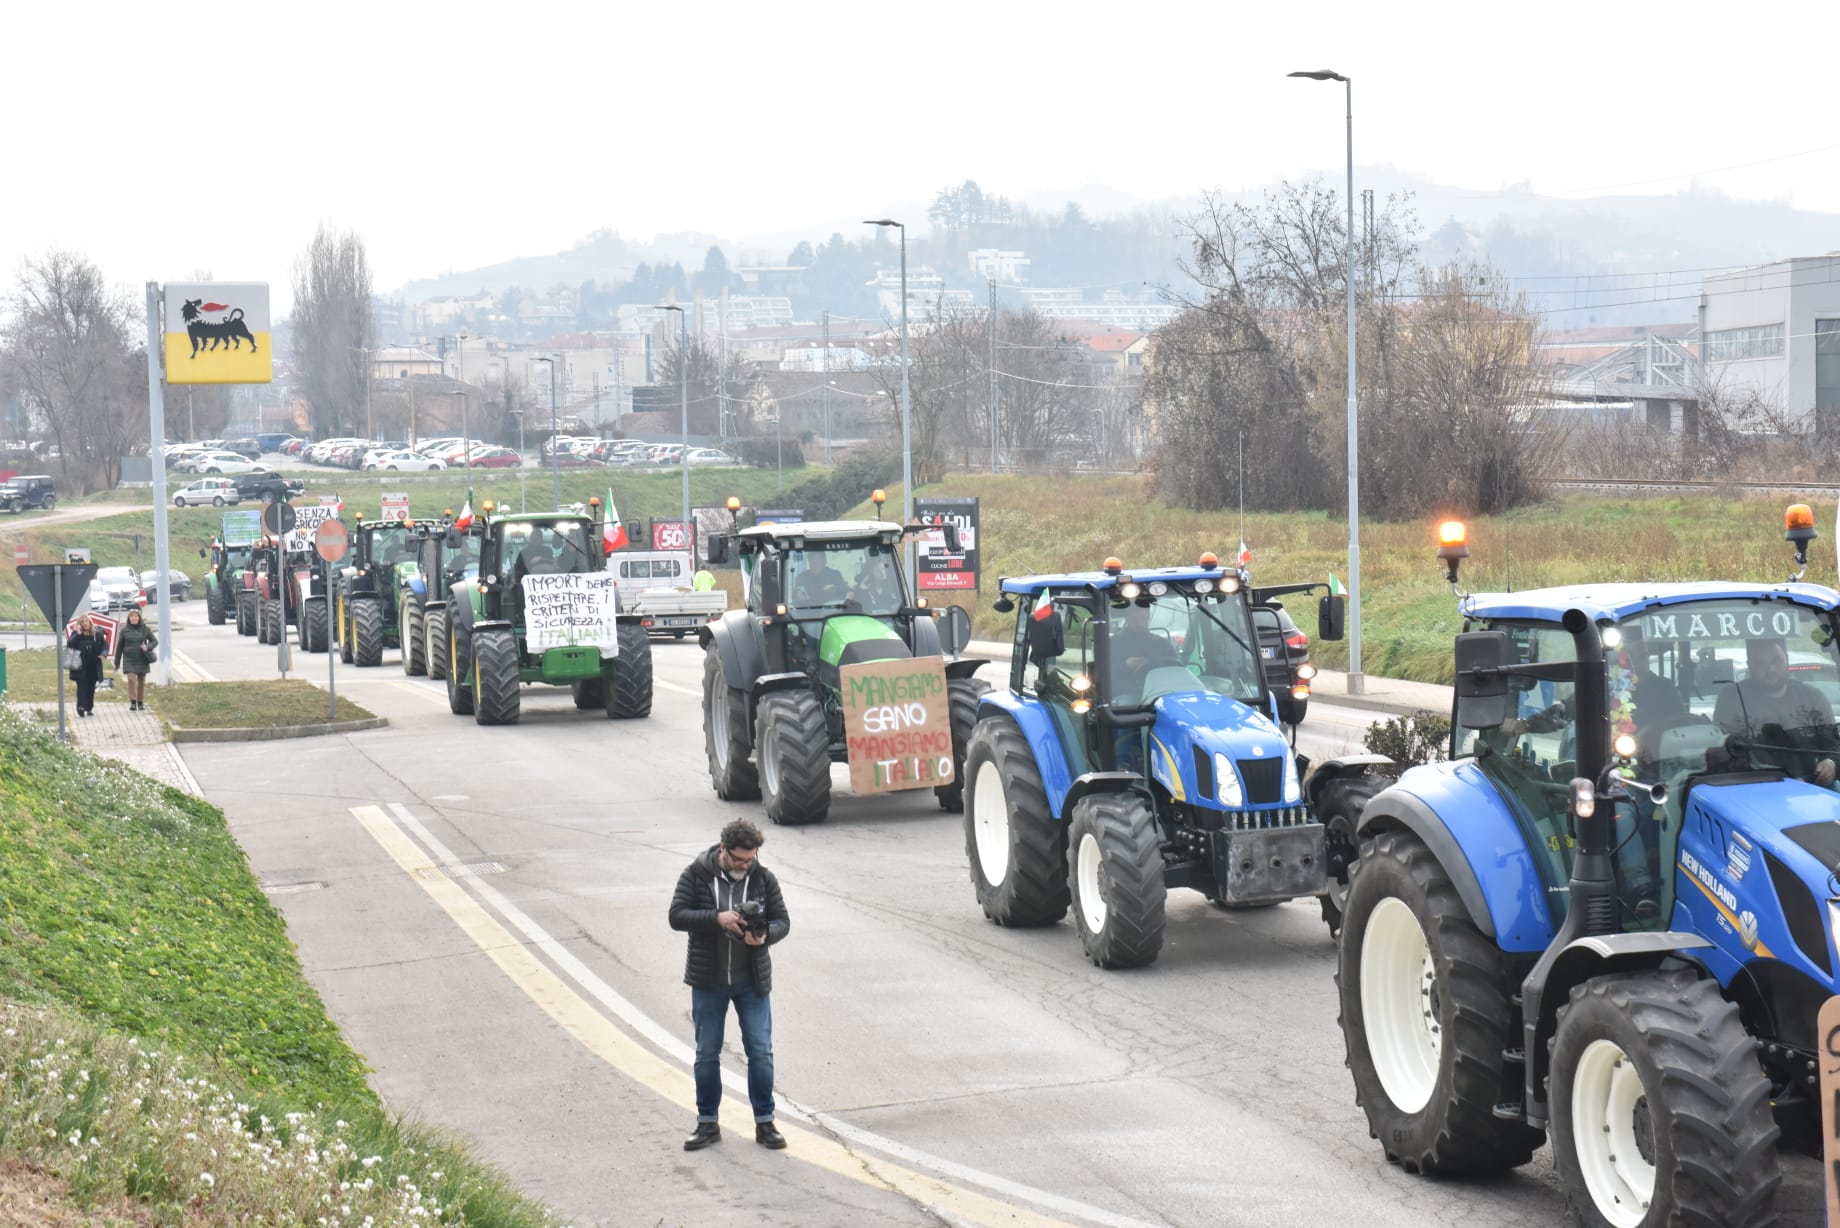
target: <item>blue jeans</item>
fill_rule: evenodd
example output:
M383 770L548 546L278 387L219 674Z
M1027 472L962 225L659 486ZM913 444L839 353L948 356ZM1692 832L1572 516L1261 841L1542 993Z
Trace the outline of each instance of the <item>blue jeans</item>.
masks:
M709 988L691 988L696 1049L694 1071L698 1122L717 1122L722 1090L720 1059L729 1004L732 1000L741 1030L747 1062L749 1094L756 1122L771 1122L774 1117L771 1007L769 995L759 994L751 983Z

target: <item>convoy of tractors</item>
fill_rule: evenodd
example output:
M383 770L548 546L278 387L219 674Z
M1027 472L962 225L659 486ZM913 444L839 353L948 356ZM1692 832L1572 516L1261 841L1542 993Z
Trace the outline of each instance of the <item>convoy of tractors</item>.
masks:
M1007 663L973 655L968 617L912 592L900 556L911 527L876 519L743 525L708 540L709 563L739 566L746 604L699 628L705 751L713 792L789 826L826 820L839 764L858 793L928 789L961 823L975 903L1002 927L1056 927L1069 913L1085 956L1104 970L1150 965L1163 945L1167 892L1191 888L1224 910L1316 897L1337 948L1340 1021L1355 1098L1386 1158L1422 1175L1491 1175L1525 1164L1548 1141L1578 1224L1624 1227L1771 1223L1782 1148L1823 1155L1820 1013L1840 989L1840 732L1840 591L1800 580L1598 584L1505 593L1463 593L1464 527L1441 525L1438 552L1458 605L1452 733L1444 760L1400 770L1377 754L1312 763L1294 747L1312 670L1273 671L1252 612L1271 593L1216 557L1142 568L1109 558L1094 570L1001 577L994 609L1014 620ZM517 722L524 686L569 686L576 708L642 718L652 709L651 642L638 614L618 613L564 635L546 613L559 593L590 602L608 574L605 526L597 500L586 511L357 523L348 556L328 573L268 541L209 551L208 619L274 643L296 627L300 648L375 667L395 647L405 673L445 683L451 711L488 725ZM1803 567L1814 519L1802 504L1788 510L1785 537ZM1318 601L1318 639L1341 638L1341 596Z

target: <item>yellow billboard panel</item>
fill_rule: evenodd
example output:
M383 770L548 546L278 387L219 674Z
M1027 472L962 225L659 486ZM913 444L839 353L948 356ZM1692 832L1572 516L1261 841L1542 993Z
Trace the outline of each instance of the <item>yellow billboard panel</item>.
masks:
M268 286L264 283L168 283L164 288L164 350L166 381L169 385L266 383L272 381Z

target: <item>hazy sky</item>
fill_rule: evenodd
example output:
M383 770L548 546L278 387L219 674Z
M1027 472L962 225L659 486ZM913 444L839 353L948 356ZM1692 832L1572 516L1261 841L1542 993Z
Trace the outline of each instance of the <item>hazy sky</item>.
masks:
M1698 185L1840 213L1840 125L1823 61L1840 21L1828 4L1420 3L958 3L561 3L279 2L178 6L97 1L7 5L0 56L8 189L0 200L0 280L9 283L22 258L58 248L83 252L128 286L210 270L223 279L271 281L281 309L293 260L322 219L364 236L380 291L418 277L561 248L601 226L635 237L693 229L736 240L800 230L816 236L901 208L920 227L933 192L967 178L1016 199L1097 184L1147 201L1321 171L1339 186L1344 159L1343 87L1285 78L1287 70L1329 67L1354 76L1356 158L1487 193L1524 180L1548 194L1667 193ZM1450 204L1421 198L1421 217L1442 217Z

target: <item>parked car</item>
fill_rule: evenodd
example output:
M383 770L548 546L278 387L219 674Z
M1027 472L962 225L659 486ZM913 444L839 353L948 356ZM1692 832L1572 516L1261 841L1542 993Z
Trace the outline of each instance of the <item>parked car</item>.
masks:
M175 508L208 505L219 507L240 503L244 497L234 478L212 477L200 480L174 492L172 497Z
M254 438L263 452L285 452L290 444L297 441L292 434L285 432L267 432L258 434Z
M515 451L509 448L486 446L475 451L471 459L471 466L477 468L506 468L521 467L523 458Z
M220 450L202 452L192 456L181 462L178 467L179 471L210 475L233 474L247 474L256 468L255 463L238 454Z
M235 453L253 461L258 460L265 450L259 440L254 437L244 437L228 440L222 450Z
M191 594L192 580L186 573L176 570L167 570L165 589L175 602L189 601ZM160 586L157 582L157 573L151 570L138 573L143 603L157 603L160 599Z
M1304 667L1310 665L1309 638L1295 623L1288 611L1278 601L1268 601L1251 607L1254 626L1259 639L1260 655L1268 686L1278 699L1280 715L1287 724L1300 724L1307 709L1307 701L1291 698L1292 688Z
M244 499L260 499L264 502L272 502L277 484L285 490L285 497L290 499L305 492L305 482L299 479L285 479L267 469L259 469L233 478L236 488Z
M109 613L139 608L147 604L136 569L124 566L100 568L88 589L88 602L90 610L95 613Z
M691 465L734 465L740 463L732 455L717 449L701 447L690 449L687 462Z
M445 462L406 449L398 450L373 450L365 459L363 467L368 470L393 471L422 471L441 470L447 467Z
M55 487L52 478L47 475L17 475L0 484L0 510L15 513L30 509L53 510L56 504Z

